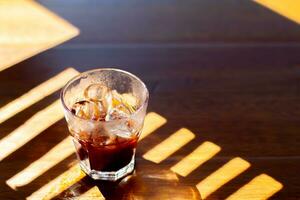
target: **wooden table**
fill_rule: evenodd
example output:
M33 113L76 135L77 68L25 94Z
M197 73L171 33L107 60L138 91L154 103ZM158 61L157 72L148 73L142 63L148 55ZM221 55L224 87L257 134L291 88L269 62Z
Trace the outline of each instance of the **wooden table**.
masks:
M30 196L40 200L44 197L58 199L100 199L104 197L108 199L202 199L258 199L300 199L300 54L300 26L293 22L251 1L228 0L223 2L216 0L190 1L93 1L85 2L77 0L72 2L58 0L48 1L40 0L41 4L53 11L80 29L80 35L68 42L39 54L0 72L0 108L28 93L32 88L36 94L24 98L14 105L16 109L25 104L26 98L32 103L1 122L0 127L0 159L0 199L23 199ZM87 177L77 168L75 155L64 140L69 134L60 109L54 102L59 96L59 91L50 92L77 72L99 67L117 67L132 72L144 80L150 92L149 113L146 126L149 134L139 142L136 161L136 171L132 176L117 182L94 181ZM39 90L38 86L53 77L50 82Z

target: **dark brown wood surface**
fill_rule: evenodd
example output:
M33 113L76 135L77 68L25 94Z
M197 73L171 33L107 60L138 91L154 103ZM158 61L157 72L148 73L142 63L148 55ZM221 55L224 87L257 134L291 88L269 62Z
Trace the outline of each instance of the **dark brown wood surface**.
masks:
M130 179L115 183L94 181L87 177L56 196L57 200L72 198L72 189L81 194L96 185L107 199L177 199L200 199L200 195L195 185L234 157L240 157L248 161L251 165L249 169L215 191L206 199L224 199L255 177L263 173L267 174L281 183L284 187L269 199L300 199L300 62L299 25L251 1L226 0L221 2L216 0L194 1L61 1L40 1L43 5L69 21L80 29L80 35L72 40L38 55L0 72L0 108L70 66L80 71L101 67L115 67L130 71L144 80L150 91L149 111L155 112L167 119L166 124L140 142L138 147L136 172ZM8 186L5 181L38 159L68 135L67 127L64 120L60 120L4 159L0 163L0 199L23 199L69 168L69 164L76 159L74 154L60 162L29 184L15 191ZM220 152L186 177L177 176L179 180L172 179L173 174L169 168L193 151L203 141L210 141L222 147ZM183 126L195 134L196 138L159 164L143 159L142 155ZM36 113L50 104L60 96L58 91L0 124L0 139L2 139Z

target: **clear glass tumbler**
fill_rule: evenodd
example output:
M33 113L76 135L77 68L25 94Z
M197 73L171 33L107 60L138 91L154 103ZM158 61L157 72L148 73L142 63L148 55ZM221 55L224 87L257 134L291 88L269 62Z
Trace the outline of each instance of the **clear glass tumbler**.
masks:
M132 74L122 70L109 68L103 68L84 72L70 80L62 90L61 95L61 99L67 124L73 140L80 165L84 172L94 179L115 181L131 173L134 169L136 146L142 129L148 103L149 93L144 83L139 78ZM72 105L85 99L85 89L92 84L101 84L107 86L110 90L115 90L120 94L131 94L136 100L136 106L134 112L125 117L104 121L100 121L82 118L76 115L72 110ZM130 123L130 130L128 127Z

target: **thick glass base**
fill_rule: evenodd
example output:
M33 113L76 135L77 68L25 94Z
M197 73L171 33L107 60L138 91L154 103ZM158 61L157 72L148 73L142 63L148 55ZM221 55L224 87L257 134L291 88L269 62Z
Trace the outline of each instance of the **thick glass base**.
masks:
M87 167L83 162L80 162L80 165L83 171L93 179L98 180L117 181L117 180L126 176L133 172L135 163L135 155L133 154L131 161L125 166L117 171L112 171L106 172L108 171L102 171L92 170Z

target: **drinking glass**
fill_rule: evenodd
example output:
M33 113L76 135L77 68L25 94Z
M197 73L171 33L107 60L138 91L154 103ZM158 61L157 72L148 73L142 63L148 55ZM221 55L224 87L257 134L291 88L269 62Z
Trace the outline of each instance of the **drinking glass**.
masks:
M93 179L108 180L115 181L129 174L134 170L135 158L135 153L139 137L141 133L148 103L149 93L144 83L136 76L128 72L122 70L110 68L102 68L88 71L78 75L69 81L64 87L61 92L61 100L63 107L66 121L75 147L78 160L83 171ZM136 102L136 106L133 112L124 117L105 121L100 121L82 118L76 115L72 111L72 107L75 103L85 99L85 89L92 84L102 84L112 90L116 90L120 94L129 94L135 98Z

